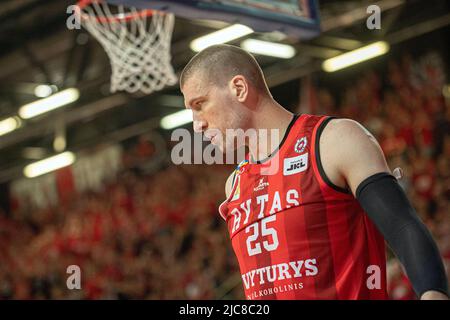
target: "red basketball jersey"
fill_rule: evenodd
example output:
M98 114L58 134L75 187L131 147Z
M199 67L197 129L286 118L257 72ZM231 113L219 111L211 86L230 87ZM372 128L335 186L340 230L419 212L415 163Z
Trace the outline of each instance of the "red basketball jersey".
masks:
M387 299L385 246L383 238L351 193L332 184L325 175L320 161L319 146L320 134L331 117L304 115L294 117L278 149L274 155L261 163L251 163L247 160L240 164L236 173L231 193L218 210L227 223L233 248L239 263L246 298L250 300L257 299Z

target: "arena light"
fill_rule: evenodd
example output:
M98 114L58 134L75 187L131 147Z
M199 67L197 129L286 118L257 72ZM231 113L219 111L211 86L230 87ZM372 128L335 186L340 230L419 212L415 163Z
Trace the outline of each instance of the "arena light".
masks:
M175 128L191 122L193 121L192 115L192 111L188 109L184 109L186 110L179 111L166 116L161 119L160 125L163 129L167 129L167 130Z
M53 142L53 146L54 150L58 152L62 152L66 147L67 143L66 139L64 135L57 135L54 140Z
M4 135L15 130L21 126L20 119L19 119L16 117L10 117L0 121L0 136L3 135Z
M442 90L442 94L445 96L443 97L450 98L450 84L446 84L448 85L444 85Z
M289 45L285 44L271 42L253 39L247 39L242 42L241 46L243 49L252 53L269 56L286 59L289 59L295 56L296 52L295 48Z
M24 168L24 175L29 178L33 178L56 170L70 165L74 163L76 158L72 152L67 151L67 152L62 153L55 156L50 157L46 159L38 161L29 165Z
M389 44L383 41L380 41L367 46L366 46L338 56L336 57L325 60L322 65L323 69L327 72L333 72L367 60L384 54L389 51Z
M70 88L50 96L22 106L19 110L19 114L21 118L26 119L32 118L55 109L76 101L79 97L79 90L74 88Z
M34 92L36 97L43 98L50 96L53 92L52 87L48 85L39 85L35 87Z
M239 24L235 24L201 37L194 40L190 43L190 47L193 51L198 52L208 47L216 44L220 44L232 41L254 32L252 29L244 25Z

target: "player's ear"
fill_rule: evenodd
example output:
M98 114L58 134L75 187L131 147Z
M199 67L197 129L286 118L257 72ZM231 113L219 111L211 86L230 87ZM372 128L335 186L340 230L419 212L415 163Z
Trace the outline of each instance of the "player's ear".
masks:
M231 79L230 84L230 88L233 94L238 100L239 102L243 102L247 99L248 91L248 84L245 78L241 75L236 75Z

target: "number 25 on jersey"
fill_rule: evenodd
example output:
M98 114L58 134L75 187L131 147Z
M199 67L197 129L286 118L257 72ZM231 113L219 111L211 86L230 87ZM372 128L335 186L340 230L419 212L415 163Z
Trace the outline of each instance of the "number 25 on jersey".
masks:
M252 224L245 229L246 234L251 233L248 237L246 243L249 256L253 256L262 253L262 247L268 251L273 251L277 249L279 244L277 233L275 229L268 226L268 223L272 222L276 220L276 215L272 215ZM262 238L266 236L271 236L272 241L265 240L261 242ZM258 239L260 234L262 235L258 242Z

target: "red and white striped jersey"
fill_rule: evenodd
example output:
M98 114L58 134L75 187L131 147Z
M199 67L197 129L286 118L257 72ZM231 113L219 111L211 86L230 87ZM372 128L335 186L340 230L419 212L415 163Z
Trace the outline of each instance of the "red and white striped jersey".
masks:
M263 162L251 163L246 160L238 167L230 196L220 206L219 211L227 224L233 248L239 263L246 299L387 299L385 246L383 238L351 193L332 184L325 175L320 161L319 146L320 134L331 117L302 114L295 117L289 126L279 148L273 156ZM275 174L266 174L264 170L279 165Z

